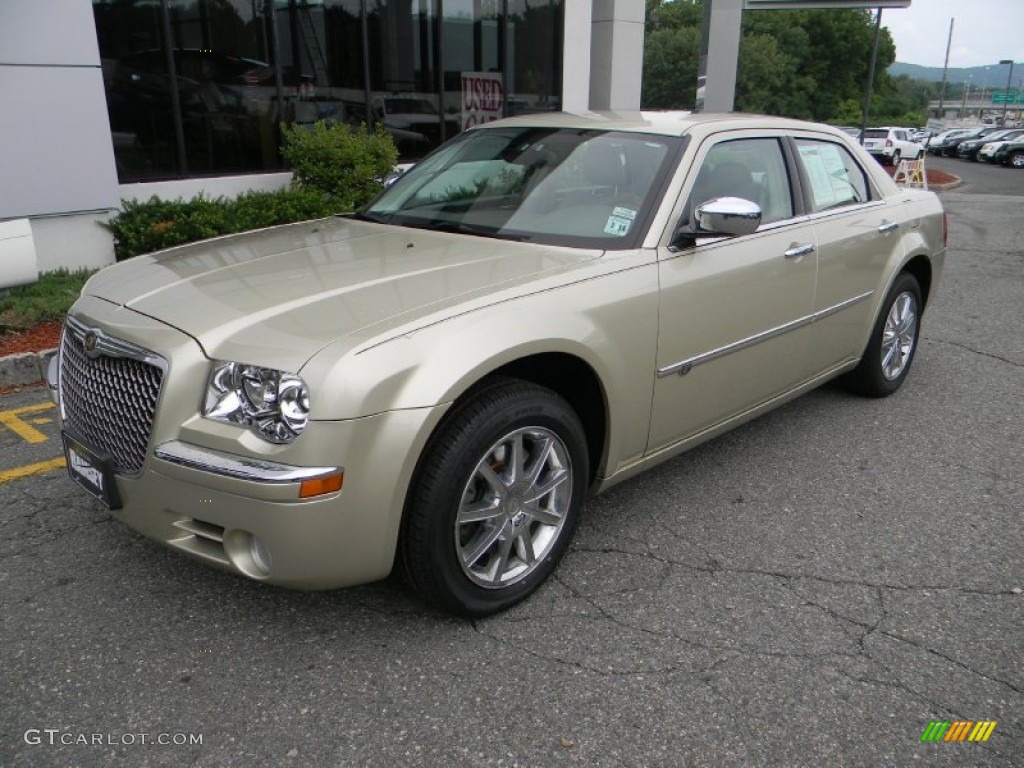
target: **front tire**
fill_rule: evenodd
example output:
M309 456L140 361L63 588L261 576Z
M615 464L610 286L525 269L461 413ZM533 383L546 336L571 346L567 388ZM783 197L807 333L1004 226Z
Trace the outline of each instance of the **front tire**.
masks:
M873 328L870 340L858 366L845 377L845 381L850 389L860 394L872 397L883 397L893 394L901 385L909 372L916 350L919 336L922 296L919 284L914 276L907 272L903 272L898 275L889 292Z
M550 390L521 380L502 379L483 389L453 411L427 445L406 508L400 544L402 564L408 581L422 597L453 613L468 616L484 616L508 608L531 594L552 573L571 539L586 492L589 466L585 433L579 419L567 402Z

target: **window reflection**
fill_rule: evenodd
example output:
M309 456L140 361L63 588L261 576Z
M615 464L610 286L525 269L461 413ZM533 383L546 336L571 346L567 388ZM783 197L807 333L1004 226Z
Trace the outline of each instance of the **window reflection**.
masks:
M343 0L93 0L116 162L121 182L281 169L279 123L313 124L319 120L348 124L381 123L396 141L402 161L414 161L467 127L509 114L559 108L561 87L562 0Z
M177 174L176 140L166 56L162 44L160 0L137 0L133 2L94 2L94 13L117 171L122 181L169 177Z

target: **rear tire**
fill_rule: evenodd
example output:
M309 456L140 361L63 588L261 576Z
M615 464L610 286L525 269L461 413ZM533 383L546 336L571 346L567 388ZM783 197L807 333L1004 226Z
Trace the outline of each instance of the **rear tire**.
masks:
M920 287L916 279L909 272L903 272L898 275L882 305L866 349L858 366L844 378L844 383L853 391L869 397L883 397L893 394L901 386L909 371L916 351L919 336L922 299Z
M1015 151L1009 158L1008 163L1012 168L1019 169L1024 169L1024 151Z
M500 379L455 408L426 446L406 507L400 542L401 560L408 581L419 595L450 612L466 616L483 616L506 609L530 595L553 572L572 536L587 489L589 469L586 438L579 419L568 403L551 390L517 379Z
M899 150L896 150L891 157L891 164L894 168L898 166L901 158L901 154Z

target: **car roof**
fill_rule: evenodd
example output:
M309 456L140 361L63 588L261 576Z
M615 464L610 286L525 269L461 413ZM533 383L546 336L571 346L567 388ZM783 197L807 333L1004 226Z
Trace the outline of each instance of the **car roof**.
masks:
M752 129L805 130L809 128L826 132L835 135L849 136L832 126L786 118L739 113L696 113L684 111L660 111L610 112L595 111L591 112L543 112L506 118L480 127L509 126L571 128L608 130L677 136L681 136L703 127L726 128L732 130Z

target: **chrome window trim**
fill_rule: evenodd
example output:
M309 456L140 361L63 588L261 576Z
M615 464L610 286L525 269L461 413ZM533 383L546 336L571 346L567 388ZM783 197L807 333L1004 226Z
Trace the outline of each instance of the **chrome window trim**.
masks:
M887 205L886 201L876 199L861 203L857 203L832 209L807 214L809 221L815 221L839 215L864 211L878 207L883 207Z
M839 303L781 325L766 330L729 344L691 357L657 370L657 377L662 378L675 374L684 375L688 373L696 366L747 348L805 326L846 309L871 297L875 291L869 291Z
M343 471L342 467L304 467L280 463L264 459L257 459L201 447L173 439L158 446L153 452L156 458L181 466L233 478L271 484L281 484L298 483L331 475Z

